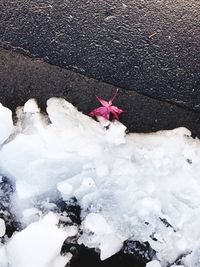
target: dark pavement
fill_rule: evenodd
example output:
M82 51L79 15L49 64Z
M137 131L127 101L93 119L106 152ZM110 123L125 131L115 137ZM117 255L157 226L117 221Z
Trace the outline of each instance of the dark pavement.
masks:
M114 92L116 91L116 87L76 73L51 65L40 60L34 60L11 51L0 49L0 102L13 110L19 105L23 105L29 98L35 97L44 111L45 109L46 100L50 97L55 96L63 96L86 114L94 108L100 106L94 95L97 95L108 100L112 97ZM120 116L123 123L128 127L129 131L136 132L148 132L185 126L191 130L194 136L200 137L200 114L183 108L138 94L133 91L124 90L120 89L119 94L113 104L127 111Z
M21 0L0 0L0 46L6 48L17 51L34 58L39 58L50 63L120 87L131 91L124 92L120 100L124 103L126 99L125 95L133 95L133 99L138 98L136 94L129 92L134 90L139 93L158 99L171 102L200 112L200 0L157 0L153 1L147 0L106 0ZM153 108L151 100L145 101L144 105L150 108L148 114L144 115L146 107L136 111L142 117L148 116L142 130L148 129L145 125L149 123L149 128L156 128L149 116L160 121L157 115L157 107ZM83 97L89 94L86 89L91 86L91 80L81 87L79 95ZM100 90L97 94L104 94L104 86L95 82L96 91ZM169 117L174 115L169 110L165 117L168 121L162 123L165 128L170 124ZM69 85L65 85L61 82L59 94L66 92ZM42 94L47 95L50 89L46 87ZM24 76L24 84L28 83L28 78ZM134 99L131 108L135 111L135 104ZM34 89L35 95L41 86L36 85L40 87ZM48 78L55 84L53 79L54 75ZM79 96L73 101L79 103ZM31 96L28 90L24 95ZM40 75L47 75L45 71ZM48 82L41 82L48 86ZM58 92L59 86L54 91ZM21 81L16 81L17 85ZM182 124L177 122L174 124Z

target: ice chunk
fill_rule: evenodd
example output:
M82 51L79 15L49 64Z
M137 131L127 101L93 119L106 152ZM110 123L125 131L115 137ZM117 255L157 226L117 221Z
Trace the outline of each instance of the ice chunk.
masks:
M50 267L64 267L68 264L66 263L69 263L72 257L72 254L70 253L68 253L64 256L57 256L55 260L51 266L47 266Z
M100 239L100 247L99 245L100 253L100 259L103 260L104 260L110 257L115 254L121 249L123 244L121 240L118 238L116 234L107 234L109 235L101 236Z
M105 260L105 259L110 257L116 253L121 249L123 243L111 227L106 221L104 217L99 214L91 213L90 213L85 219L83 223L83 228L86 234L89 230L89 235L85 234L85 236L82 236L79 240L80 244L82 242L89 247L99 247L100 251L100 256L101 260Z
M29 208L31 209L26 209L23 211L23 215L24 217L28 217L36 214L40 214L40 211L38 209L34 208Z
M7 139L8 139L11 134L13 130L13 127L12 114L11 110L5 107L0 103L0 145Z
M126 128L123 124L118 121L113 121L115 122L111 122L108 131L106 133L106 140L115 145L119 145L124 143L126 142L125 135Z
M22 218L23 223L27 224L26 225L37 220L39 219L37 218L40 218L42 214L42 212L36 208L33 207L33 208L24 209L22 213L23 217Z
M36 267L49 267L59 254L64 240L68 237L68 233L63 229L59 229L57 225L58 223L58 217L52 213L48 213L41 221L35 222L31 224L21 232L15 234L7 245L6 249L9 261L9 266L14 267Z
M113 233L113 230L106 221L104 217L102 215L95 213L91 213L85 218L84 223L84 227L92 232L96 234L108 234Z
M195 248L192 250L194 251L186 252L184 256L184 253L182 259L181 263L183 264L183 266L191 267L195 266L194 267L200 266L200 247L198 243L197 241Z
M77 128L81 131L84 129L88 129L90 128L94 130L101 131L102 131L100 125L89 117L84 115L75 108L72 104L61 98L52 97L54 98L50 98L47 102L47 112L51 121L53 125L59 128L66 129L71 132L71 130Z
M84 177L80 186L79 186L77 190L74 191L74 194L77 199L79 199L83 197L87 194L89 194L89 192L94 192L94 191L96 188L95 183L93 179L89 177L85 178Z
M147 267L161 267L160 263L156 260L154 260L152 261L147 263L146 266Z
M67 180L65 181L61 181L63 182L58 183L57 188L61 194L64 200L66 200L72 196L73 189L72 185L69 184Z
M39 108L35 99L29 99L25 104L23 110L25 113L31 113L40 112L40 108Z
M9 266L8 261L7 255L6 252L5 246L1 246L0 249L0 266L3 267L8 267Z
M6 231L6 227L5 222L4 220L0 218L0 237L4 236Z

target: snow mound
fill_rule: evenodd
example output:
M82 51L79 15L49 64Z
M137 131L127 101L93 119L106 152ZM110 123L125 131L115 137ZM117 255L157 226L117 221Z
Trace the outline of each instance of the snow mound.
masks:
M63 267L72 255L59 255L61 246L69 234L67 229L61 229L58 225L59 214L54 203L60 198L64 201L68 201L72 198L76 198L81 208L81 215L82 223L80 227L82 234L78 235L78 243L99 250L102 261L116 253L123 247L123 242L127 240L147 242L156 253L156 257L146 266L177 266L194 267L199 265L200 215L200 143L198 139L193 139L189 130L182 128L148 134L125 134L126 127L119 122L114 121L105 127L82 113L62 98L50 98L47 103L47 115L42 114L36 102L32 99L27 102L24 107L17 111L18 120L14 128L11 111L0 105L0 144L2 144L0 152L0 175L9 177L15 185L15 189L10 199L11 203L11 210L22 224L24 229L16 234L4 245L0 246L0 266L23 267ZM1 236L6 232L1 228ZM0 220L0 226L5 227ZM76 231L72 231L75 236Z
M14 267L20 267L24 266L35 267L45 267L56 266L57 261L62 263L57 266L65 266L67 262L67 257L64 262L62 257L59 255L62 245L64 241L67 237L72 235L76 235L76 231L73 229L60 229L57 227L58 221L58 217L52 213L49 213L40 221L32 223L26 228L22 231L15 234L6 246L6 253L9 260L9 266Z

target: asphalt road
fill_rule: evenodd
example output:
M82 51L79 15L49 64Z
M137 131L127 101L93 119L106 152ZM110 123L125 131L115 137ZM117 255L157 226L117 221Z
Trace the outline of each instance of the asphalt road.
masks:
M57 96L64 97L73 104L81 111L87 114L94 108L98 107L99 103L96 99L95 95L108 100L112 97L116 90L116 87L65 69L51 65L40 60L29 58L8 50L0 49L0 102L13 110L19 105L23 105L30 98L36 98L41 108L45 111L46 105L46 100L51 97ZM120 115L121 120L127 127L130 132L148 132L174 128L179 127L186 127L192 131L193 135L200 137L200 114L180 107L144 96L132 91L119 89L119 96L115 100L113 104L127 111Z
M200 112L200 0L106 0L8 0L0 0L0 46L6 48L20 52L31 57L38 58L50 63L120 87L129 90L135 91L154 98L175 103Z

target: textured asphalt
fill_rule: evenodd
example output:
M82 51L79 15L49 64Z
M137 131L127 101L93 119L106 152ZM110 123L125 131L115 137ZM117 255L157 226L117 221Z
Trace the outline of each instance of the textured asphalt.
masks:
M13 110L19 105L23 105L30 98L36 98L43 111L46 106L46 101L49 97L56 96L64 97L69 101L75 105L78 109L86 114L94 108L100 106L94 95L107 99L111 98L116 90L116 87L65 69L45 63L44 61L25 57L20 54L4 49L0 49L0 102ZM134 132L148 132L166 129L172 129L178 127L186 127L192 131L193 135L200 137L200 114L180 107L144 96L131 91L119 89L119 94L114 103L115 105L127 111L121 115L121 121L127 126L129 131Z
M50 0L0 0L0 46L8 49L17 51L34 58L39 58L50 63L120 87L131 91L135 91L154 98L173 103L195 110L200 111L200 0L194 0L136 0ZM88 94L83 86L80 94Z

